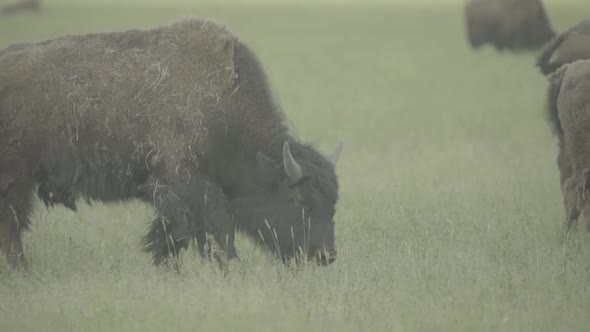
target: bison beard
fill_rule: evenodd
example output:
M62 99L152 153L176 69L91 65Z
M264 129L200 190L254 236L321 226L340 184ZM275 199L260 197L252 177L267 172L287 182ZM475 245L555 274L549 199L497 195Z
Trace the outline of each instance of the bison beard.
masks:
M492 44L497 50L510 49L514 50L523 49L536 49L555 36L548 19L543 6L540 0L469 0L465 6L465 18L468 40L472 48L478 48L488 43Z
M237 254L234 245L234 222L231 205L219 188L206 180L204 176L198 174L187 182L182 181L172 185L160 184L156 178L145 186L146 200L152 199L152 204L160 215L151 224L143 242L145 251L152 253L153 261L156 265L167 262L169 255L178 256L180 249L186 249L192 240L196 242L198 250L202 257L210 257L213 244L209 239L208 235L214 236L215 244L220 246L221 252L225 253L229 259L236 258ZM217 251L213 254L220 263L224 260Z
M12 267L25 266L20 236L29 223L32 193L37 185L37 193L46 205L62 204L74 210L77 196L89 201L118 202L138 198L154 206L157 215L144 239L144 249L152 253L155 264L160 264L195 239L202 254L207 255L208 233L230 258L236 256L233 241L235 224L257 240L269 222L274 230L293 230L294 241L277 240L278 252L288 252L287 244L322 261L331 262L335 256L333 217L338 196L338 186L334 168L341 149L327 159L310 146L300 143L290 131L281 108L274 100L261 65L248 47L223 27L204 20L190 19L156 29L64 37L35 44L18 44L0 51L0 204L0 244ZM302 211L306 211L309 237L296 230L302 223Z

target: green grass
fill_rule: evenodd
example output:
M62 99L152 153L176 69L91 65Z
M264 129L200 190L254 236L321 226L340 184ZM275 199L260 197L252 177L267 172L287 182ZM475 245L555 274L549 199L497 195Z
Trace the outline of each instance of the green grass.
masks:
M337 6L326 3L302 6L289 5L217 6L186 2L137 8L132 5L101 5L96 0L70 6L65 1L47 2L44 15L0 18L0 47L16 41L32 41L65 34L160 25L185 15L208 16L227 23L256 49L266 67L278 96L301 137L328 152L339 139L346 145L338 169L342 194L337 211L337 242L340 258L329 268L308 267L296 273L281 266L243 237L237 243L242 262L232 264L230 276L223 278L215 265L199 260L193 251L185 252L180 274L151 267L148 256L140 252L140 239L153 212L141 204L82 206L78 215L58 207L49 212L40 206L33 215L34 225L25 240L31 275L9 274L5 261L0 259L0 331L236 331L581 331L590 329L590 235L579 231L565 253L558 239L563 214L556 163L556 142L543 116L545 81L533 66L533 54L499 54L488 48L473 53L466 45L460 4L450 0L444 5L422 1L417 7L400 0L398 5ZM548 11L556 28L561 30L583 18L590 8L583 0L568 3L548 0Z

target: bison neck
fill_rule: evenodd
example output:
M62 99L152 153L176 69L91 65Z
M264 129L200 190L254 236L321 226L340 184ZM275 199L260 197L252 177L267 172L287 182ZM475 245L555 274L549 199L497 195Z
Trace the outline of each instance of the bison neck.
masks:
M264 138L259 135L253 135L249 137L240 136L220 142L210 149L208 154L203 157L199 165L199 170L220 186L224 193L231 197L238 197L249 195L258 190L259 183L261 174L256 156L258 152L263 153L274 160L280 166L282 159L282 146L285 141L289 141L295 151L299 150L301 145L290 135L284 133L273 137Z
M257 170L256 153L261 152L272 158L279 164L282 160L282 146L286 140L297 146L296 140L289 131L285 116L280 106L274 97L262 66L254 53L243 43L236 39L234 46L234 60L237 79L227 95L222 98L208 114L213 118L208 120L209 145L201 158L199 168L223 189L226 194L234 197L249 194L255 186Z

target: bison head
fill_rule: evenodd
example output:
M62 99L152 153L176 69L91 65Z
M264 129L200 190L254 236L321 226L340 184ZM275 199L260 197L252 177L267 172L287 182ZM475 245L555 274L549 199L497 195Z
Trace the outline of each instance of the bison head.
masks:
M239 228L260 241L278 256L284 263L294 258L299 262L303 259L314 259L323 266L333 262L336 257L334 234L334 221L335 207L338 197L338 184L334 169L343 145L339 144L332 156L327 159L310 146L294 143L291 147L287 141L283 146L282 160L275 160L267 155L259 152L257 156L257 177L258 189L254 195L249 195L238 200L236 206L236 214Z

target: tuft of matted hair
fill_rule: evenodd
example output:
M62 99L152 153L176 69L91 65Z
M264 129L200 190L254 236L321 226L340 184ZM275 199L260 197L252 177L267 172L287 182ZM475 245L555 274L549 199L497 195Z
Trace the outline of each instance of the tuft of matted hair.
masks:
M35 44L17 45L0 54L0 106L2 121L11 124L16 131L27 127L27 135L42 139L58 133L75 146L82 132L89 134L93 130L104 130L110 137L133 141L138 149L149 145L151 156L159 160L165 159L168 165L174 167L181 163L191 151L199 151L207 132L205 110L217 104L221 96L231 88L237 78L233 62L234 38L225 27L207 20L190 18L169 25L149 30L135 30L64 37ZM0 137L15 137L22 134L3 127ZM140 151L138 155L145 155L145 151ZM207 114L214 118L216 114Z

